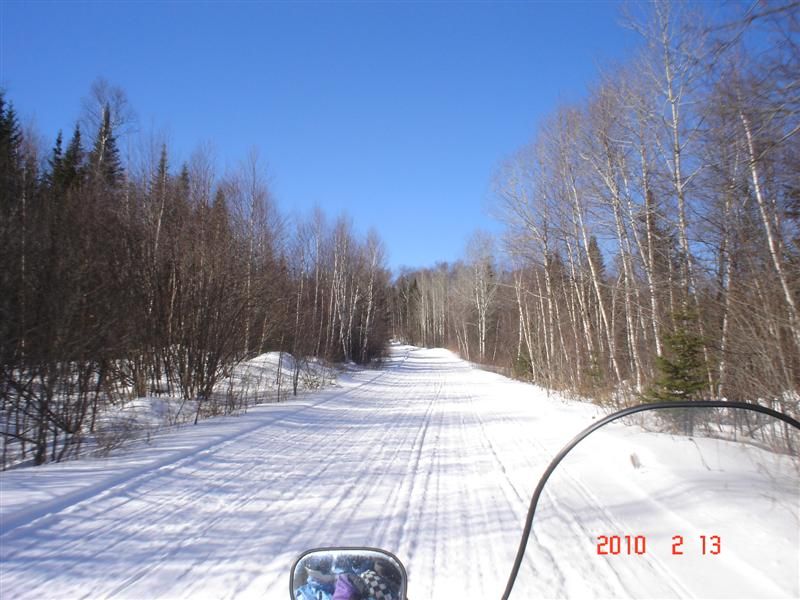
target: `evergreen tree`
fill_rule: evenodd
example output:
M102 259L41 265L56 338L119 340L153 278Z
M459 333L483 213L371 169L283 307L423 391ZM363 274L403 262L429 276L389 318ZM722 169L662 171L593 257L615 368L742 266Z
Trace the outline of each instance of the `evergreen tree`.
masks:
M225 194L222 189L218 189L215 194L214 200L211 208L210 223L212 228L213 242L218 248L222 248L226 245L231 234L229 211Z
M705 364L702 350L704 341L695 331L697 327L697 317L690 312L682 311L674 315L675 326L672 332L664 336L664 354L657 358L658 375L653 385L646 395L647 399L653 401L682 401L699 399L700 393L707 385Z
M183 163L181 169L180 173L178 177L178 183L179 197L186 198L187 202L190 196L190 176L188 166L186 163Z
M179 174L174 181L174 208L175 218L179 227L182 220L188 218L191 213L190 200L190 176L188 166L184 163Z
M110 107L106 105L103 110L103 119L92 151L89 157L89 163L92 171L92 175L95 180L113 188L119 184L122 178L123 172L115 137L111 123Z
M65 190L81 181L83 171L84 150L82 149L80 126L76 124L74 132L61 164L62 176L62 184Z
M62 131L59 130L54 148L53 148L51 157L48 161L49 170L49 174L47 178L52 185L57 180L61 178L62 174L63 152L63 138Z
M22 274L20 268L22 251L23 223L21 207L22 173L21 146L22 138L13 107L6 104L2 91L0 91L0 249L0 288L3 292L0 296L0 374L3 378L0 382L0 388L11 371L6 370L7 365L13 365L20 348L20 329L22 324L20 297Z
M9 209L18 199L20 188L23 168L22 161L22 135L13 106L5 102L4 95L0 91L0 205L5 210Z
M167 148L165 144L162 147L158 165L152 185L154 196L159 199L166 194L169 175L169 169Z
M644 401L655 402L688 401L701 399L701 390L707 388L706 367L703 355L703 339L695 332L698 328L697 315L687 311L680 311L673 315L675 325L673 331L663 337L663 356L655 358L659 373L650 389L644 395ZM694 421L704 422L704 417L696 410L669 410L658 413L662 419L687 435L693 435Z
M606 269L602 253L600 249L595 235L591 235L589 239L588 249L587 251L600 280L604 282L606 275Z
M697 326L697 315L689 311L678 311L673 316L675 327L669 334L664 336L664 352L662 356L655 358L659 373L648 391L642 396L646 402L672 402L702 399L700 394L707 386L705 362L703 358L703 338L696 333ZM659 413L660 417L674 428L682 431L686 435L693 435L695 421L704 422L698 410L667 410Z

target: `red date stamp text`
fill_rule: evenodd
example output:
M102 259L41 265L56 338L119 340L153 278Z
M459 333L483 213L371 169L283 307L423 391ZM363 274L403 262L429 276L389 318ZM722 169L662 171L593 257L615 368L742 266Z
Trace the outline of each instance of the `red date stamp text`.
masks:
M597 555L645 555L648 550L647 538L643 535L601 535L597 537L596 549ZM693 554L698 555L717 555L721 553L722 542L719 535L700 535L695 538L687 537L680 535L673 535L671 542L671 555L678 556Z

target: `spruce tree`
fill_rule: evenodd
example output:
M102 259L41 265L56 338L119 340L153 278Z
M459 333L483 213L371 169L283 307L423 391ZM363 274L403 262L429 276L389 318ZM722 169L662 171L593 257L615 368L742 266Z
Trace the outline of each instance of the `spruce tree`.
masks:
M94 180L113 188L121 182L123 172L115 137L111 123L110 107L106 105L103 110L103 116L102 123L97 135L93 149L89 157L89 162Z
M181 169L180 173L178 177L178 190L179 196L186 199L188 204L190 193L190 175L187 163L183 163Z
M0 249L0 289L4 291L0 296L0 374L6 374L5 365L13 365L22 347L20 343L23 324L21 304L22 274L20 269L24 234L24 221L20 202L23 185L23 171L21 145L22 138L13 107L6 104L2 91L0 91Z
M190 180L190 176L188 166L184 163L175 182L175 209L178 220L191 213L190 206L190 195L191 191Z
M598 276L601 280L605 280L606 273L606 269L602 253L599 247L596 236L592 235L590 237L587 251L597 272Z
M168 189L169 177L169 168L167 148L164 143L161 150L158 166L152 177L151 188L151 193L155 202L163 207L165 202Z
M0 92L0 207L9 208L17 201L21 187L23 167L22 162L22 135L13 106L6 103L2 92Z
M66 189L80 182L83 174L83 169L84 151L82 147L80 127L76 125L73 135L65 153L61 166L63 179L62 184Z
M55 145L52 151L51 156L48 160L49 171L46 175L46 180L52 188L62 177L63 149L63 138L62 131L59 129Z
M656 359L659 374L647 395L648 399L655 401L682 401L699 399L701 390L706 386L705 367L702 349L704 340L695 332L697 325L696 316L687 311L680 311L674 315L675 328L664 337L664 354Z
M696 332L698 327L696 314L682 309L673 315L675 325L672 331L663 337L663 355L656 359L659 373L650 389L644 395L644 400L651 402L689 401L701 399L701 391L708 385L705 377L706 367L703 355L703 340ZM671 410L660 413L664 420L683 430L686 435L692 435L694 421L698 415L697 410Z
M211 209L211 217L210 219L214 234L214 241L221 246L226 242L230 233L230 225L229 212L225 195L222 189L217 189Z

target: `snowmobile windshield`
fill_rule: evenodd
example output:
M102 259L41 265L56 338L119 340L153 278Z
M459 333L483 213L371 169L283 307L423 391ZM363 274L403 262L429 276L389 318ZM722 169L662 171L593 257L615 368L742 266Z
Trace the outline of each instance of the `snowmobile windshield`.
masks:
M726 598L800 598L800 423L731 403L708 402L680 408L664 407L633 411L576 437L556 458L540 484L530 534L518 559L519 571L509 597L622 598L683 597Z

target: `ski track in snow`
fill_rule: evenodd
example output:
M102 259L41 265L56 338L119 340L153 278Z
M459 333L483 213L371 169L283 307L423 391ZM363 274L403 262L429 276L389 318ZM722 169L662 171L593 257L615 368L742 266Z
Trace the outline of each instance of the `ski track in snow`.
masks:
M407 564L410 598L499 598L514 557L531 494L541 473L561 446L601 414L597 407L548 396L544 390L477 369L446 351L394 346L391 360L384 369L355 371L337 387L303 400L254 408L245 416L217 419L155 437L151 446L134 449L114 460L91 460L7 472L0 476L0 593L3 598L286 598L292 559L308 547L334 545L385 546ZM635 597L639 579L657 574L657 586L646 588L661 597L689 597L699 595L673 572L673 565L651 555L632 561L586 560L575 566L575 539L593 547L596 529L589 530L580 517L546 489L544 526L535 526L517 589L517 597ZM598 519L610 534L627 532L587 484L567 468L562 471L559 492L598 508ZM547 515L557 515L565 535L555 534L547 525ZM658 505L668 523L681 523L668 507ZM622 486L637 491L624 474L610 474ZM735 556L728 558L732 569L743 568Z

